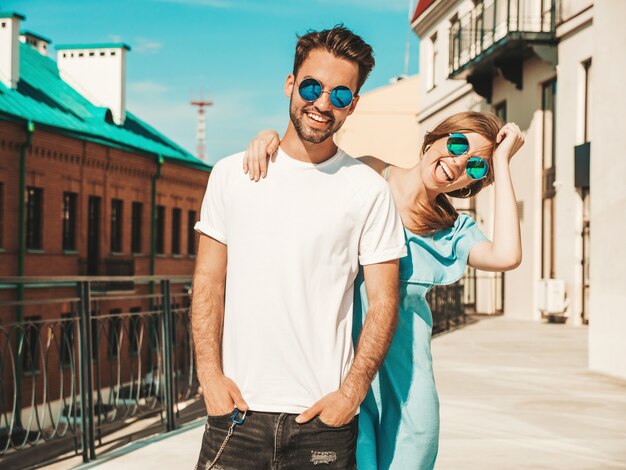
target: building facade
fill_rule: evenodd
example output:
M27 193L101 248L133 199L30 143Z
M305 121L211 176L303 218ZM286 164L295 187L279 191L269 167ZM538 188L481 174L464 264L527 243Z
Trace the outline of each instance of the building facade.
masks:
M19 30L25 16L4 11L0 15L0 277L67 277L67 283L33 282L24 287L6 282L0 285L0 341L2 352L0 409L4 412L49 405L66 420L71 411L60 409L76 378L79 353L78 309L75 276L123 276L166 275L190 278L194 268L197 239L194 229L211 168L126 109L125 63L130 47L124 44L93 44L57 46L57 61L48 57L50 40L34 33ZM146 283L104 281L91 287L100 295L92 301L91 355L102 375L98 380L99 387L111 393L118 393L134 381L143 386L144 377L151 377L160 353L157 346L160 334L152 312L163 308L151 294L160 288ZM189 280L172 294L172 310L188 307ZM189 349L190 339L187 330L179 327L180 344ZM23 408L11 400L18 389ZM32 418L32 408L21 415L24 422ZM186 323L186 311L180 313L181 325Z
M621 261L626 261L624 250L609 243L611 234L618 233L623 223L618 204L624 199L624 191L609 183L606 178L620 172L622 161L605 148L611 134L624 126L619 104L623 100L617 80L626 64L623 58L616 59L611 50L624 44L625 33L614 19L626 14L626 4L618 1L594 2L583 0L421 0L417 6L411 25L420 38L421 110L418 120L426 129L434 121L460 110L492 111L507 121L516 122L526 134L526 144L511 164L521 223L524 255L521 266L504 277L504 311L507 316L532 320L547 318L567 321L576 325L589 324L590 340L589 347L590 367L610 374L626 377L626 367L614 358L626 356L626 322L617 288L623 278L615 270ZM493 191L486 191L477 198L474 209L479 222L488 234L493 224ZM492 298L478 286L477 303L484 297Z
M420 150L419 144L421 139L418 124L415 119L419 106L418 96L419 88L419 75L403 77L396 77L388 85L377 88L361 95L355 111L346 121L335 137L337 144L351 155L355 157L371 155L398 166L406 168L411 167L417 163Z

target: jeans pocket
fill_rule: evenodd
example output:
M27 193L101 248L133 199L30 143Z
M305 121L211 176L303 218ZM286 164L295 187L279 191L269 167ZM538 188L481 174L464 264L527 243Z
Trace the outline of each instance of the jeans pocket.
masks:
M227 413L218 415L207 414L207 421L221 421L226 420L231 418L234 413L234 410L232 410Z
M343 425L338 426L334 426L326 423L322 420L320 416L319 415L314 418L314 423L315 423L324 428L334 430L342 430L350 428L354 424L357 417L356 415L347 423Z

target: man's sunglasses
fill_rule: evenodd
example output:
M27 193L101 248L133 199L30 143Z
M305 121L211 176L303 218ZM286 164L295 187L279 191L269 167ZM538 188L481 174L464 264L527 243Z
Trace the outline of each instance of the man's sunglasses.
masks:
M329 93L329 98L332 106L338 109L343 109L349 106L353 100L353 93L347 86L338 86L329 91L324 91L321 83L317 80L313 78L305 78L300 84L298 88L300 97L305 101L312 103L319 99L323 93Z
M486 177L489 172L489 166L487 160L481 157L473 156L468 159L465 170L467 175L472 179L476 180L480 180ZM447 149L450 155L454 157L464 155L468 152L469 146L469 142L466 136L460 133L451 133L448 138L447 143Z

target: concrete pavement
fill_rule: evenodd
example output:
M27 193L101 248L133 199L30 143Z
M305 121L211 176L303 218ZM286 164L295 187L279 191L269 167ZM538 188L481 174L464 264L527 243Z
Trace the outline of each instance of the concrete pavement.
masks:
M626 469L626 382L587 371L587 329L560 325L513 321L502 318L490 318L433 339L433 353L437 383L441 400L441 441L437 470L491 470L526 469L541 470ZM202 423L196 423L171 435L161 435L131 444L89 465L100 469L135 470L146 468L193 468L198 454L203 428Z

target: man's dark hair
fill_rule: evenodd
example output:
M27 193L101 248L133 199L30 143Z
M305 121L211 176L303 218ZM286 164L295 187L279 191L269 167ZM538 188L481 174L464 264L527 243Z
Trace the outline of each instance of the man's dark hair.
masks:
M332 53L337 57L357 63L359 68L359 74L357 88L354 92L357 94L369 75L375 64L372 47L360 37L342 25L338 25L331 29L319 31L308 31L305 35L298 37L294 61L293 74L296 75L303 62L305 61L311 51L317 49L322 49Z

